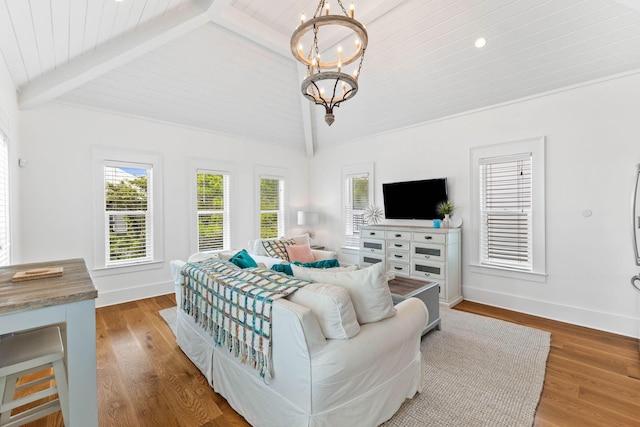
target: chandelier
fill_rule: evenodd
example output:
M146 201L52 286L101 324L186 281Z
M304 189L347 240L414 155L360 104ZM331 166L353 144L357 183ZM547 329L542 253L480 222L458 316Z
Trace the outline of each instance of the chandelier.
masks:
M341 1L337 0L339 6L344 16L339 14L331 14L329 0L320 0L312 19L305 20L304 12L301 16L301 22L294 32L291 38L291 51L296 60L307 66L307 77L302 81L301 88L302 94L312 102L325 108L325 121L330 126L335 120L333 109L345 101L352 98L358 92L358 79L368 41L368 36L364 25L354 18L355 11L353 1L348 13ZM334 54L326 50L339 41L355 34L354 46L343 53L342 46L338 44ZM321 49L319 43L321 27L330 27L334 33L331 42L327 42ZM304 55L303 37L311 38L308 53ZM354 64L354 69L352 74L345 73L345 66Z

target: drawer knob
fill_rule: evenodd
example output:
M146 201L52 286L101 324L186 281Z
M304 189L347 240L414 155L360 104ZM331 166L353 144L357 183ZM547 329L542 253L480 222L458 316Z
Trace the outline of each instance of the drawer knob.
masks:
M395 234L395 237L401 237L401 234Z
M431 240L432 238L432 236L425 236L426 241L427 240Z
M402 268L400 267L393 267L397 270L402 270Z
M402 244L396 244L393 246L398 247L402 247Z
M402 258L402 255L395 254L394 256L397 258Z

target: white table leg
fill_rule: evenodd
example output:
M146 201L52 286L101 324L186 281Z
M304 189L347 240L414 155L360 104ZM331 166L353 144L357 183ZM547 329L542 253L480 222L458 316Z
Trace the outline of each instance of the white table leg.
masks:
M95 300L86 300L66 305L66 342L67 370L70 405L69 409L70 419L70 427L98 427L97 388L96 341Z

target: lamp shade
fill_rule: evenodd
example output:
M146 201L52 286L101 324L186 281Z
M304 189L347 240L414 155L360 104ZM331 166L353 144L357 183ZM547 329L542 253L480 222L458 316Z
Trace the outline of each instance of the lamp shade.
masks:
M315 212L299 211L297 213L297 224L300 225L316 225L319 221L319 213Z

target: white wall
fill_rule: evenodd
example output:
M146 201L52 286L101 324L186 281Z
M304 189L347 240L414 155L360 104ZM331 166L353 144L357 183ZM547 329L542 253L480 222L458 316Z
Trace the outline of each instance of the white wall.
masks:
M344 146L319 149L312 163L310 180L313 203L325 219L320 237L329 247L336 248L341 244L340 170L342 166L371 161L375 162L376 205L383 206L381 183L386 182L441 177L448 177L450 196L467 226L463 228L463 294L466 299L640 338L640 294L630 286L630 277L638 272L632 257L630 202L635 165L640 162L640 75L633 75L513 104L356 141ZM546 257L548 278L543 284L469 272L470 216L470 176L469 151L471 147L500 143L538 136L546 136ZM594 212L590 218L581 216L585 208Z
M288 222L295 227L295 210L308 204L308 162L302 143L299 150L279 148L276 144L246 140L165 124L56 104L49 104L40 108L23 112L21 122L21 157L28 160L28 166L19 170L22 226L19 238L22 244L20 262L31 262L83 257L91 270L93 266L94 223L92 147L96 145L128 148L162 153L164 160L164 264L159 270L95 277L94 282L99 291L97 305L104 305L173 292L168 262L173 259L186 259L190 253L189 223L190 219L189 166L192 159L209 159L230 164L237 173L232 178L240 192L232 200L232 247L246 247L246 242L256 237L254 168L258 165L287 168L289 180L289 203L293 209Z
M12 236L19 235L20 221L18 197L17 161L19 152L19 127L20 113L17 103L17 94L14 84L6 67L4 61L0 60L0 129L8 136L9 140L8 152L9 156L10 204L10 210L11 262L17 262L16 255L20 250L20 242Z

